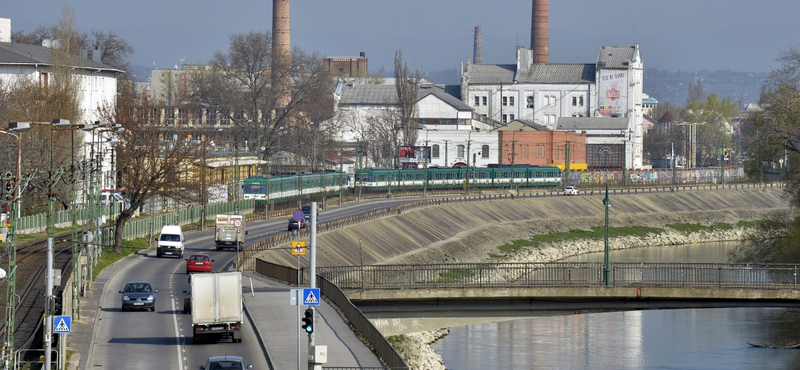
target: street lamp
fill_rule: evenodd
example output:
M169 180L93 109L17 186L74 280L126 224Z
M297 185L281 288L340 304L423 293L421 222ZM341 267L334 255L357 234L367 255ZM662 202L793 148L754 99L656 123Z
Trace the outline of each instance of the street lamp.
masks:
M14 345L15 312L16 300L16 226L17 220L20 216L19 206L21 191L21 133L29 130L31 125L27 122L13 122L9 124L8 131L0 131L17 138L17 171L15 178L14 186L16 190L14 198L12 202L12 209L9 214L10 222L10 228L8 236L8 248L9 268L7 278L5 334L5 341L2 354L4 362L5 369L10 369Z
M611 202L608 195L608 184L606 181L605 197L603 200L603 204L605 211L605 232L604 255L604 279L606 287L610 286L610 276L609 249L609 210L611 206Z

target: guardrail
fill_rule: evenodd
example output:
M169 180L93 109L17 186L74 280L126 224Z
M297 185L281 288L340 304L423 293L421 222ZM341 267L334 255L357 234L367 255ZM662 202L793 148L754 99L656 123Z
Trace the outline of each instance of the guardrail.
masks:
M407 365L402 357L398 354L396 350L363 313L351 302L340 288L326 279L318 275L316 286L320 288L320 293L337 307L359 337L372 349L385 365L393 369L406 369ZM308 278L308 269L301 269L299 275L297 269L271 263L261 260L257 260L255 272L276 280L282 281L294 286L303 286Z
M554 263L488 263L466 264L400 265L374 265L362 266L318 267L316 273L342 289L366 290L371 289L393 289L501 288L606 287L603 277L603 263ZM722 264L700 263L610 263L611 274L609 287L701 288L717 289L797 290L800 264Z

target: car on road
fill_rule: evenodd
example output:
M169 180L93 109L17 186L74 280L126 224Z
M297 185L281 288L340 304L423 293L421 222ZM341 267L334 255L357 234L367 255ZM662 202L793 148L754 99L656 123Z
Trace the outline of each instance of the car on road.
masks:
M579 190L574 186L566 186L564 189L563 195L577 195L579 194Z
M206 254L192 254L187 260L186 269L186 273L188 274L196 272L212 272L212 266L213 260Z
M205 366L199 366L197 370L240 370L251 369L253 365L244 365L242 357L236 356L215 356L209 358L206 362Z
M307 227L307 223L305 219L303 218L302 217L300 221L295 220L294 218L290 218L288 222L288 225L287 230L290 231L302 229Z
M190 314L191 312L191 290L185 290L183 291L184 297L184 299L183 304L184 302L183 313L186 314Z
M149 282L141 281L128 282L123 289L118 292L122 294L121 303L121 311L140 309L155 311L156 298L155 294L159 290L154 289Z

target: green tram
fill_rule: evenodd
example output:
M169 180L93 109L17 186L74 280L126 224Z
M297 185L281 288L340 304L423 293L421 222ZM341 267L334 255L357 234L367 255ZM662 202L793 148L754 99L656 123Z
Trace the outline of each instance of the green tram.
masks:
M349 180L347 175L336 172L327 172L323 173L318 173L284 176L274 176L267 178L262 175L248 178L243 181L243 199L254 199L258 201L265 201L268 188L269 190L269 200L280 200L296 198L301 196L324 193L331 193L335 194L339 192L341 180L341 187L345 188L349 187Z
M512 173L512 166L498 166L496 167L481 167L477 168L459 167L416 169L365 169L357 171L355 185L365 189L386 190L390 185L392 189L423 189L427 180L427 189L462 189L466 180L469 187L486 188L499 188L511 186L524 187L556 187L562 184L561 170L554 166L515 166Z

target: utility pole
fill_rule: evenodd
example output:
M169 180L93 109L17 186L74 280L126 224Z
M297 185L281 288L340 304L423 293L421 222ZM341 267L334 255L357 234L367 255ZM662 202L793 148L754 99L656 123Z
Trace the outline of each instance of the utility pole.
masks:
M606 287L610 286L610 279L611 275L609 259L609 211L611 204L608 194L608 184L606 181L605 198L603 199L603 203L605 210L605 232L604 255L604 279Z
M564 179L564 183L567 184L569 180L570 174L570 161L571 145L570 141L566 141L565 152L565 156Z

